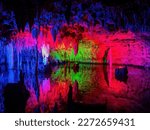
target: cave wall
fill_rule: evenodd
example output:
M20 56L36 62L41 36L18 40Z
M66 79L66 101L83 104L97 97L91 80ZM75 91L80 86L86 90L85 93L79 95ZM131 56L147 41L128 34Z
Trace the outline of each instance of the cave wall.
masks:
M0 70L2 71L8 68L26 68L23 66L28 66L27 68L32 65L34 66L36 62L36 45L35 41L39 35L43 35L38 45L39 57L39 65L42 70L43 66L43 58L41 52L42 44L49 44L50 48L58 50L55 45L59 41L63 41L63 39L68 36L75 39L74 46L78 44L80 40L87 38L88 40L92 40L94 44L98 44L98 50L93 52L89 58L89 59L83 57L82 61L86 61L103 63L103 58L106 50L109 48L112 50L108 52L107 62L109 63L110 61L114 64L129 64L143 66L149 66L150 62L149 57L150 57L149 40L149 33L150 27L149 23L150 9L149 4L147 0L141 1L142 0L125 1L122 3L116 0L111 1L107 0L96 1L91 0L81 1L76 0L71 2L72 1L60 1L60 0L48 2L47 0L44 1L32 2L30 0L22 2L22 0L17 0L11 5L11 1L7 0L0 3L0 28L1 26L0 35ZM79 31L78 28L74 28L73 33L72 30L68 33L68 32L62 29L64 25L68 28L73 27L78 24L83 27L84 31ZM89 38L84 35L86 30L91 35L94 35ZM22 48L22 50L18 49L18 45L26 44ZM13 39L13 48L8 47ZM25 36L21 36L21 32L26 32ZM18 38L16 41L12 38L15 36ZM108 40L108 37L116 37ZM8 56L11 54L12 55L12 59ZM18 2L18 7L14 4ZM13 49L13 53L9 53L12 49ZM76 56L78 52L74 50ZM61 30L63 33L63 38L62 37ZM95 26L97 28L94 31ZM104 34L105 38L102 38ZM69 44L68 40L66 44ZM131 37L128 36L135 35ZM10 59L12 61L9 63Z
M98 54L96 62L98 62L102 63L105 52L109 47L111 49L108 51L107 62L110 63L110 59L113 64L123 64L147 67L150 67L150 52L149 41L148 41L144 38L143 37L144 34L136 34L129 32L127 33L117 33L114 39L113 37L110 41L106 41L102 43L101 42L98 50ZM123 36L124 38L121 37Z

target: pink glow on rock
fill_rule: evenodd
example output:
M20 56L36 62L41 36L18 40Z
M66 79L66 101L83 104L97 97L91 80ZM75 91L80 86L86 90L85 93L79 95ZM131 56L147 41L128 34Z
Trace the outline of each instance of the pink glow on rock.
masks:
M52 35L50 31L50 27L44 28L45 27L40 27L40 34L39 34L37 39L38 45L38 50L41 51L42 46L45 45L49 46L50 48L54 48L55 45L54 42Z
M33 112L35 108L37 108L39 104L38 103L38 102L35 92L33 88L31 88L30 90L29 88L30 96L27 102L26 108L26 112Z
M37 39L33 38L31 34L27 29L23 32L19 32L14 36L12 37L15 43L17 48L20 52L23 48L28 48L33 47L37 45L38 47L38 51L40 52L44 45L46 47L48 52L47 51L48 56L52 50L57 50L58 46L60 46L60 44L64 45L62 49L66 50L69 48L73 48L74 50L74 55L78 55L78 50L80 49L78 44L80 40L87 41L91 41L92 45L93 46L97 46L97 48L92 48L92 55L91 59L93 59L94 60L90 62L98 62L103 63L103 59L105 52L108 48L111 48L111 60L112 64L124 64L145 65L150 63L150 61L144 56L147 56L147 51L149 47L145 44L145 40L144 40L136 33L131 32L130 30L125 32L120 31L116 32L109 32L104 29L104 28L97 26L93 27L89 27L89 29L81 24L76 24L72 25L64 25L59 31L56 37L56 41L54 43L53 37L51 33L51 27L40 27L39 32ZM110 57L109 55L107 61L110 61Z
M20 51L24 48L30 48L34 46L35 46L36 41L37 40L33 38L31 32L30 32L27 30L26 29L23 33L22 31L17 33L16 35L12 36L13 39L16 45L18 51Z
M24 48L31 48L37 45L38 46L38 50L40 53L43 45L47 45L52 48L54 48L55 45L53 40L52 35L50 31L50 27L48 28L40 27L40 31L38 36L36 40L36 38L33 38L32 34L29 30L25 30L23 33L22 31L17 33L17 34L12 36L12 38L14 41L16 45L17 49L17 50L21 51Z

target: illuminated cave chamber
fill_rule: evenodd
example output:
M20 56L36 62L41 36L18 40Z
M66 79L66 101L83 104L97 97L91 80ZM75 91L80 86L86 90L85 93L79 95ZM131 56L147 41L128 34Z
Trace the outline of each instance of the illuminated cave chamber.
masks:
M78 109L81 110L81 105L85 105L86 107L83 112L88 111L87 106L96 105L107 105L107 109L105 106L105 112L144 112L142 111L149 112L150 104L149 98L150 98L149 84L150 78L148 69L138 69L137 67L150 67L150 32L150 9L149 0L1 0L0 3L0 112L4 112L4 96L2 95L6 85L8 84L8 88L17 84L18 84L20 79L23 79L25 87L29 90L30 96L24 108L26 112L53 112L53 109L58 107L58 112L66 112L66 109L68 101L68 95L72 95L69 101L75 102L79 105ZM14 96L9 103L14 103ZM20 76L19 72L22 72L22 76ZM72 94L70 89L72 85ZM98 112L101 112L98 106ZM18 87L22 88L22 84ZM13 92L13 87L10 92Z
M59 0L50 2L47 0L42 1L20 0L15 0L13 3L9 0L5 0L0 3L0 28L1 26L0 35L0 64L2 64L0 71L2 71L13 68L18 69L22 68L26 71L35 70L35 66L38 65L38 70L43 70L44 66L50 63L55 63L57 64L66 61L76 62L101 63L124 64L143 66L149 66L150 62L149 58L150 54L149 41L149 29L150 31L149 19L150 13L148 4L146 0L143 2L142 0L124 1L121 4L118 0L108 1L92 1L94 0L84 1Z

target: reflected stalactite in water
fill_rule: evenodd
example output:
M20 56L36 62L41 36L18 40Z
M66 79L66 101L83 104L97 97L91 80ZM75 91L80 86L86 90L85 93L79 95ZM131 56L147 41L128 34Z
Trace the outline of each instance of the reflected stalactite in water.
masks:
M69 85L69 89L67 103L67 112L73 112L73 98L72 85Z
M117 68L115 70L115 78L120 81L123 82L127 83L128 77L128 69L126 65L125 67Z
M105 63L103 66L103 70L104 78L108 86L109 86L109 81L107 68L108 67Z
M76 79L73 85L73 101L79 100L78 99L79 87L78 81Z

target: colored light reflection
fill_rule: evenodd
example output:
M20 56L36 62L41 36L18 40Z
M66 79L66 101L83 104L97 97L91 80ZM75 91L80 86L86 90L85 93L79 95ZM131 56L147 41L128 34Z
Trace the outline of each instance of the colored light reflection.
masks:
M78 82L79 88L79 90L83 90L86 89L86 90L90 89L90 82L86 82L89 81L90 81L91 77L92 71L89 66L87 67L83 65L82 67L82 65L78 67L80 68L78 69L82 70L84 70L82 69L86 67L86 71L84 74L82 71L74 72L73 68L72 70L72 65L70 69L68 68L67 67L65 71L65 67L60 67L57 71L52 73L51 77L54 81L55 80L59 79L59 81L63 81L64 82L68 81L69 83L74 84L76 82Z
M33 112L36 108L40 108L40 112L53 112L54 108L56 109L56 103L57 105L57 112L67 112L67 103L69 90L69 86L71 83L73 95L72 93L73 102L77 103L90 104L106 104L106 112L132 112L149 111L145 106L149 107L148 104L146 106L145 102L149 102L148 100L143 102L143 100L149 98L148 93L144 90L150 86L147 85L149 82L149 78L148 73L144 70L128 67L128 79L126 83L119 80L115 78L115 70L117 66L112 66L112 68L107 67L100 65L101 66L93 65L94 66L81 65L78 73L74 73L72 69L70 72L65 72L63 67L58 68L58 70L53 71L52 75L48 79L40 80L40 84L39 99L37 99L35 92L31 96L28 101L27 107L27 111ZM113 77L110 78L110 72ZM105 74L103 73L107 73L107 77Z

